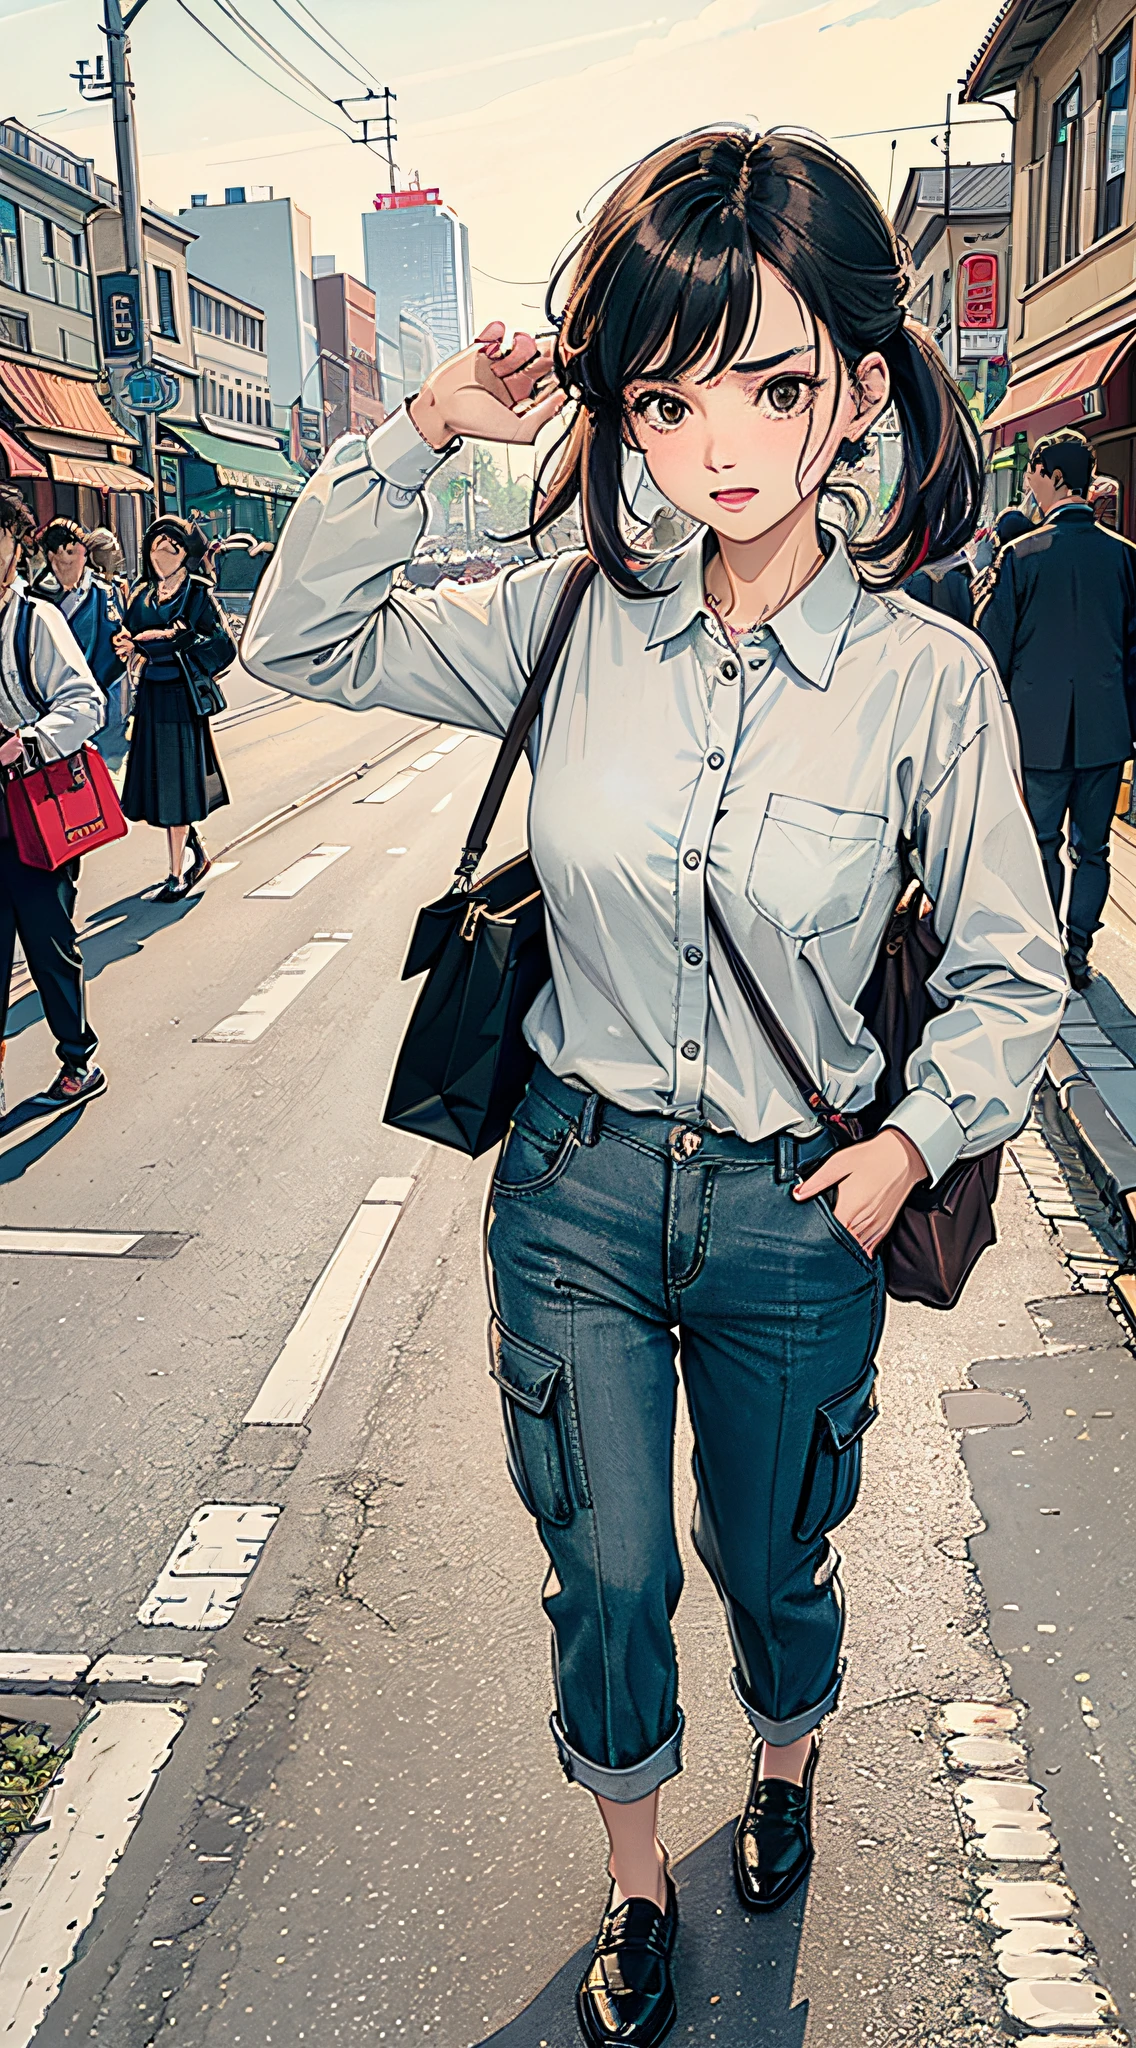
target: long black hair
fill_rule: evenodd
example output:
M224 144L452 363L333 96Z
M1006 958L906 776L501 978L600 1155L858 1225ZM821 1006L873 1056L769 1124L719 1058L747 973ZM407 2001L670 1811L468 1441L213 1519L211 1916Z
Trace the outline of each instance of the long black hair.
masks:
M152 564L152 549L154 541L162 535L184 550L186 571L192 575L205 575L212 581L212 573L206 559L207 537L195 523L175 515L166 514L156 518L145 531L141 548L143 578L148 583L156 580Z
M854 169L819 140L783 131L760 134L734 125L695 132L657 149L623 179L553 277L546 310L558 328L554 359L557 377L579 404L547 486L538 477L532 532L537 535L579 501L586 544L611 582L628 597L647 594L635 571L649 559L630 548L620 526L627 386L647 372L671 382L696 367L706 376L728 368L752 336L759 307L758 256L775 268L797 295L809 317L827 331L848 377L870 352L884 355L902 438L902 471L876 533L852 541L850 550L867 581L882 587L900 582L923 562L952 555L974 532L981 500L984 464L977 429L929 334L904 313L908 280L902 247L870 188ZM845 444L845 458L862 452Z

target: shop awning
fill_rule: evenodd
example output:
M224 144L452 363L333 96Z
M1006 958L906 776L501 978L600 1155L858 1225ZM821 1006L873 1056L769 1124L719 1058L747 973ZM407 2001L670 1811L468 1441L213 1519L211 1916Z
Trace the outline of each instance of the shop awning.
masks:
M0 449L6 458L10 477L25 477L43 479L48 478L48 470L41 461L4 430L0 428Z
M165 432L175 433L199 458L216 467L219 483L229 488L265 495L298 496L308 477L278 449L225 438L166 419Z
M99 491L137 493L148 493L153 491L152 482L139 471L125 464L59 454L49 451L48 458L54 478L60 482L88 486Z
M135 446L135 439L101 402L94 384L2 358L0 362L0 390L14 410L21 425L32 429L61 432L124 447Z
M1136 334L1127 332L1093 344L1045 368L1011 380L1002 399L983 423L983 431L1007 428L1034 418L1039 430L1074 424L1081 401L1101 386L1136 340ZM1043 422L1036 417L1057 406L1068 410L1068 418ZM1081 417L1095 417L1095 412L1082 410Z

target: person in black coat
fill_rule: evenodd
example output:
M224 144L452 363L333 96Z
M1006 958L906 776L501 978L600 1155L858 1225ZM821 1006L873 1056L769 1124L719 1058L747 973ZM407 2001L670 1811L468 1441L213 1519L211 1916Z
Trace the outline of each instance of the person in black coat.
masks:
M210 732L209 718L226 704L215 677L235 659L236 650L204 569L206 538L189 521L165 515L149 526L142 544L144 581L133 591L115 648L133 667L138 687L122 800L125 815L167 829L170 873L156 900L177 902L201 880L211 864L196 830L197 822L230 800ZM188 872L183 872L187 844L192 858Z
M1087 499L1094 461L1091 447L1079 432L1065 430L1036 442L1026 479L1044 523L1003 548L994 587L976 622L1004 680L1020 735L1025 798L1037 833L1054 907L1060 913L1065 878L1060 856L1066 817L1070 824L1072 877L1065 923L1067 971L1074 988L1083 989L1090 979L1088 956L1109 889L1110 830L1125 763L1132 751L1132 694L1136 676L1136 546L1097 523Z
M121 686L125 678L123 661L113 642L123 623L123 608L116 589L96 572L91 557L91 534L74 520L61 518L50 521L39 542L48 566L30 586L30 596L55 604L67 621L106 700L106 716L94 743L110 758L121 758L124 720Z
M965 554L961 551L948 561L915 571L902 585L905 593L931 609L942 613L969 627L973 622L972 576Z

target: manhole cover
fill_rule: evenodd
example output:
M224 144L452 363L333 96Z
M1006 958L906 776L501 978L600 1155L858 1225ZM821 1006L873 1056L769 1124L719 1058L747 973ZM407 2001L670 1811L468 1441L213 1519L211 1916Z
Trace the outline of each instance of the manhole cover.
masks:
M982 1428L1015 1424L1025 1419L1028 1413L1027 1405L1016 1396L1008 1393L980 1389L946 1391L939 1396L947 1424L956 1429Z

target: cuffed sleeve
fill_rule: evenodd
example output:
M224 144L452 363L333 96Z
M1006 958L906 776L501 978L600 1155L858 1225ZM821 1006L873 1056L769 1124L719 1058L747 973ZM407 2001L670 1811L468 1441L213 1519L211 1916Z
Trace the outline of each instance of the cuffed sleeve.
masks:
M54 606L40 603L35 606L31 628L30 658L36 691L47 707L35 722L22 730L25 737L33 738L44 760L63 758L73 754L103 726L107 703L66 620Z
M442 583L432 592L394 589L394 572L409 560L428 520L423 487L445 456L428 447L403 407L368 438L345 436L334 445L297 500L255 598L241 643L241 663L263 682L310 698L359 710L382 706L498 735L503 733L522 692L539 637L572 557L563 556L525 566L477 584Z
M1067 993L1058 933L1033 830L1017 782L1017 743L1009 709L996 677L987 668L961 687L935 728L947 736L945 759L929 761L914 807L917 856L943 953L927 985L943 1012L931 1019L904 1075L909 1092L885 1120L911 1138L937 1181L957 1157L973 1156L1013 1137L1025 1124L1044 1059L1057 1033Z

